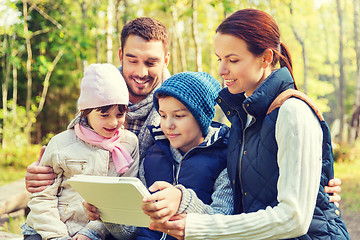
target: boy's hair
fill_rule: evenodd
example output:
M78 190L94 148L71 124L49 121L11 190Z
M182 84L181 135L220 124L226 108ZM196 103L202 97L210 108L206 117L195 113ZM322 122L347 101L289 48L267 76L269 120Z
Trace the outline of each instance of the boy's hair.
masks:
M133 20L125 24L121 32L121 37L120 39L122 52L124 49L125 43L130 35L135 35L140 37L148 41L161 41L163 45L165 53L167 53L169 49L170 37L167 29L162 23L155 19L147 17L141 17Z
M155 108L159 111L159 98L168 96L173 97L182 103L191 113L198 123L203 134L203 137L207 135L209 127L215 115L215 105L217 104L216 99L221 88L220 83L214 78L206 72L183 72L174 75L165 81L154 93L153 100Z

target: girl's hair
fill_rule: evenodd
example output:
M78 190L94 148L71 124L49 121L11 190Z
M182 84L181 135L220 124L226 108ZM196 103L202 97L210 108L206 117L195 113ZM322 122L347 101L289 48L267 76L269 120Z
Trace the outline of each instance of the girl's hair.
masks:
M105 113L106 112L114 106L118 106L118 111L119 109L120 113L127 113L128 109L127 105L117 104L113 105L111 105L103 106L95 108L90 108L82 110L81 111L81 119L85 118L88 115L94 110L99 111L101 111L101 113Z
M271 64L274 68L279 61L281 67L287 66L293 78L294 79L291 56L286 46L280 40L280 31L274 19L268 13L254 9L243 9L234 13L224 20L218 27L216 31L218 33L232 35L245 41L250 52L257 56L263 53L266 49L270 49L275 53ZM295 90L297 87L294 81Z

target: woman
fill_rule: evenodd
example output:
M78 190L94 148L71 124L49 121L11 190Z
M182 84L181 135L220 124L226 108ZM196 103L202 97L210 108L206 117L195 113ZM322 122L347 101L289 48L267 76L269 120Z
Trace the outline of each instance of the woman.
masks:
M329 195L325 193L324 187L333 176L332 153L328 127L315 107L307 97L296 92L289 95L300 95L291 99L285 90L297 88L293 78L291 57L285 45L281 43L279 29L273 18L265 12L252 9L245 9L236 12L222 22L216 31L215 42L215 51L219 61L219 72L227 87L220 92L218 102L231 123L231 128L228 152L228 172L233 187L236 216L190 214L177 216L165 224L153 223L151 229L163 231L180 239L220 239L282 239L299 237L296 239L350 239L338 208L333 203L329 203ZM279 94L284 92L286 96L273 110L268 112L270 106ZM279 62L281 69L276 69Z

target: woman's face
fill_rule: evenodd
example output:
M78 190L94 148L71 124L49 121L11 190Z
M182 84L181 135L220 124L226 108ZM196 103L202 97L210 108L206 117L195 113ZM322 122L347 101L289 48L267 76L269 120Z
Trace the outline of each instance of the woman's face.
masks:
M216 33L215 38L215 53L218 57L219 65L218 74L223 78L225 85L229 88L230 93L234 94L246 92L247 96L250 96L261 82L266 78L267 74L266 64L264 64L264 55L256 56L249 51L245 41L230 34L226 34Z

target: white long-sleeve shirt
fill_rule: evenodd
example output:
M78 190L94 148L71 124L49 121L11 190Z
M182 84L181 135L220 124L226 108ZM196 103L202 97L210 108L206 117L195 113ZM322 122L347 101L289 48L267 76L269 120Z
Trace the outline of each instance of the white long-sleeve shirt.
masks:
M278 146L278 151L277 155L279 170L279 177L277 186L278 194L277 199L279 203L276 207L268 207L264 210L260 210L252 213L227 216L218 214L214 215L197 214L193 213L187 214L185 233L185 239L275 239L290 238L303 235L307 232L312 218L319 187L322 164L322 132L319 121L308 105L299 99L291 98L283 103L279 110L275 131L275 136Z

